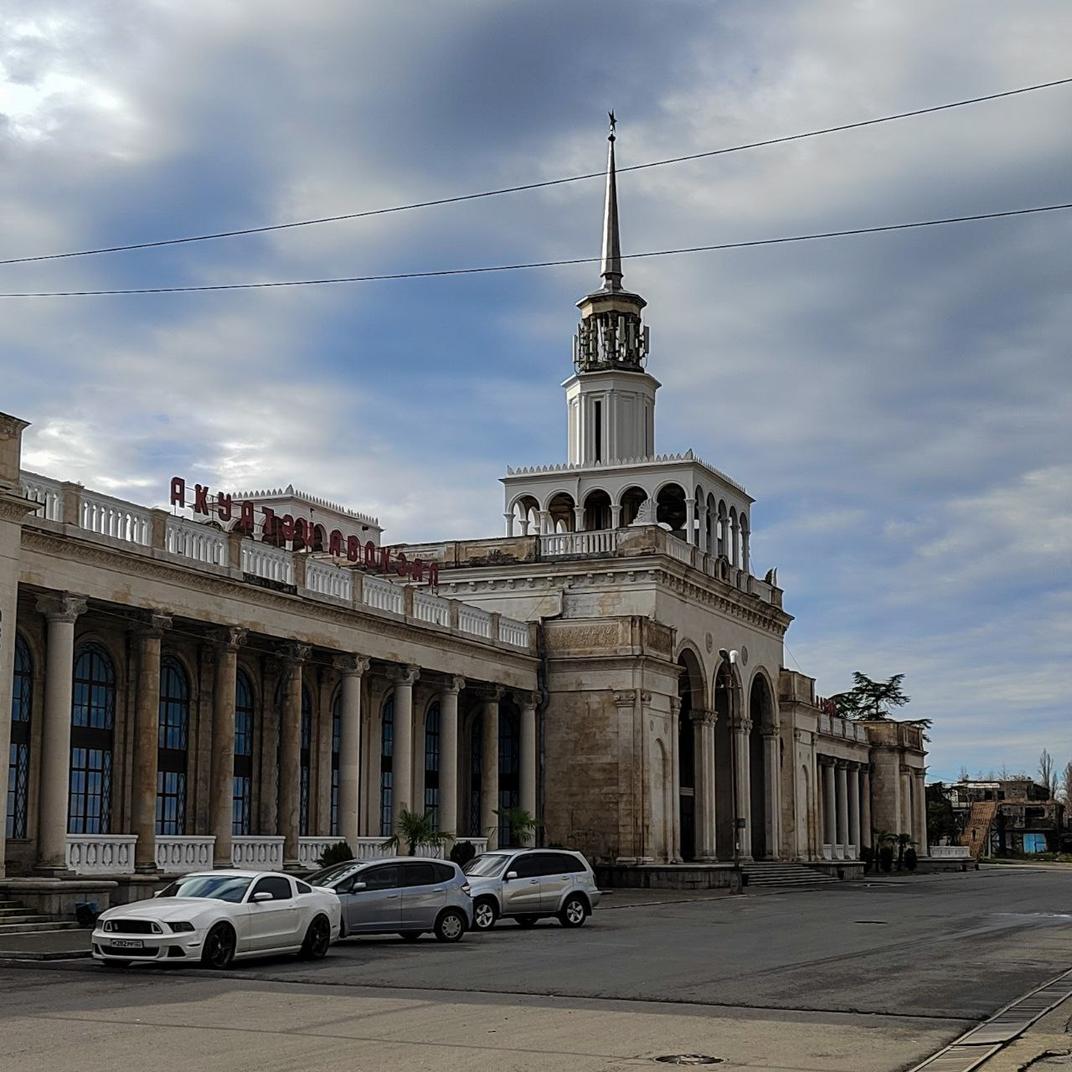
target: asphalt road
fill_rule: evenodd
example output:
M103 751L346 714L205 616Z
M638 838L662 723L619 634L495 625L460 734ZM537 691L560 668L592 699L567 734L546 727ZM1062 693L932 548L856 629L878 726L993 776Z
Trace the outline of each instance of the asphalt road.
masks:
M426 938L411 946L393 938L364 938L341 943L324 962L309 964L283 958L243 964L228 973L141 967L117 974L88 963L0 969L0 1066L25 1072L127 1068L139 1051L159 1068L275 1071L279 1069L565 1069L597 1072L642 1067L658 1054L699 1051L723 1058L728 1068L878 1072L909 1067L1007 1002L1072 966L1072 872L996 868L973 873L842 884L825 889L615 908L613 895L581 931L566 931L551 921L526 932L509 923L450 947Z

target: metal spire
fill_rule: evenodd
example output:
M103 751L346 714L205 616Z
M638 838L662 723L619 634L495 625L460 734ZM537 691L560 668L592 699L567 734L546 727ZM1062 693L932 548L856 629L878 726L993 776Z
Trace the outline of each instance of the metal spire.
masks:
M601 269L604 291L622 291L621 281L622 277L614 150L616 118L613 111L609 112L610 130L608 137L608 157Z

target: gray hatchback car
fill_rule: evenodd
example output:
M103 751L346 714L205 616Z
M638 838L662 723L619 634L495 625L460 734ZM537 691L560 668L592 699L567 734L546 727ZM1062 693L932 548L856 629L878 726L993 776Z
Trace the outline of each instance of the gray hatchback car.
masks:
M397 933L407 940L415 940L427 932L433 932L439 941L458 942L472 925L473 907L468 880L459 867L452 862L412 857L399 857L383 860L355 862L349 867L341 867L317 883L335 891L342 906L341 937L368 934Z
M473 925L478 930L488 930L501 917L515 918L521 927L531 927L541 917L557 917L564 927L581 927L601 897L593 871L583 855L570 850L523 849L494 851L479 855L467 863L464 869L470 884L474 908Z

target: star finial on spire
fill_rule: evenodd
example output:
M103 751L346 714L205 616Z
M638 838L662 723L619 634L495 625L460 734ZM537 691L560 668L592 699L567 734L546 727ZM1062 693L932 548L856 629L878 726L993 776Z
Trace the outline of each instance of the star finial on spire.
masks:
M608 113L609 119L609 136L610 140L613 140L615 136L615 130L617 122L614 111L610 110Z
M616 118L613 111L609 111L610 127L608 150L601 271L604 283L603 289L607 291L620 291L622 276L614 151Z

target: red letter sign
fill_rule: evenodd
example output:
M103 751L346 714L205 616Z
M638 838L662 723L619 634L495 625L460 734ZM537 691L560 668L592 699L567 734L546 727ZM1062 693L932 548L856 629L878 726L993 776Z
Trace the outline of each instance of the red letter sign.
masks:
M170 494L170 504L185 507L185 480L181 477L176 476L171 479Z

